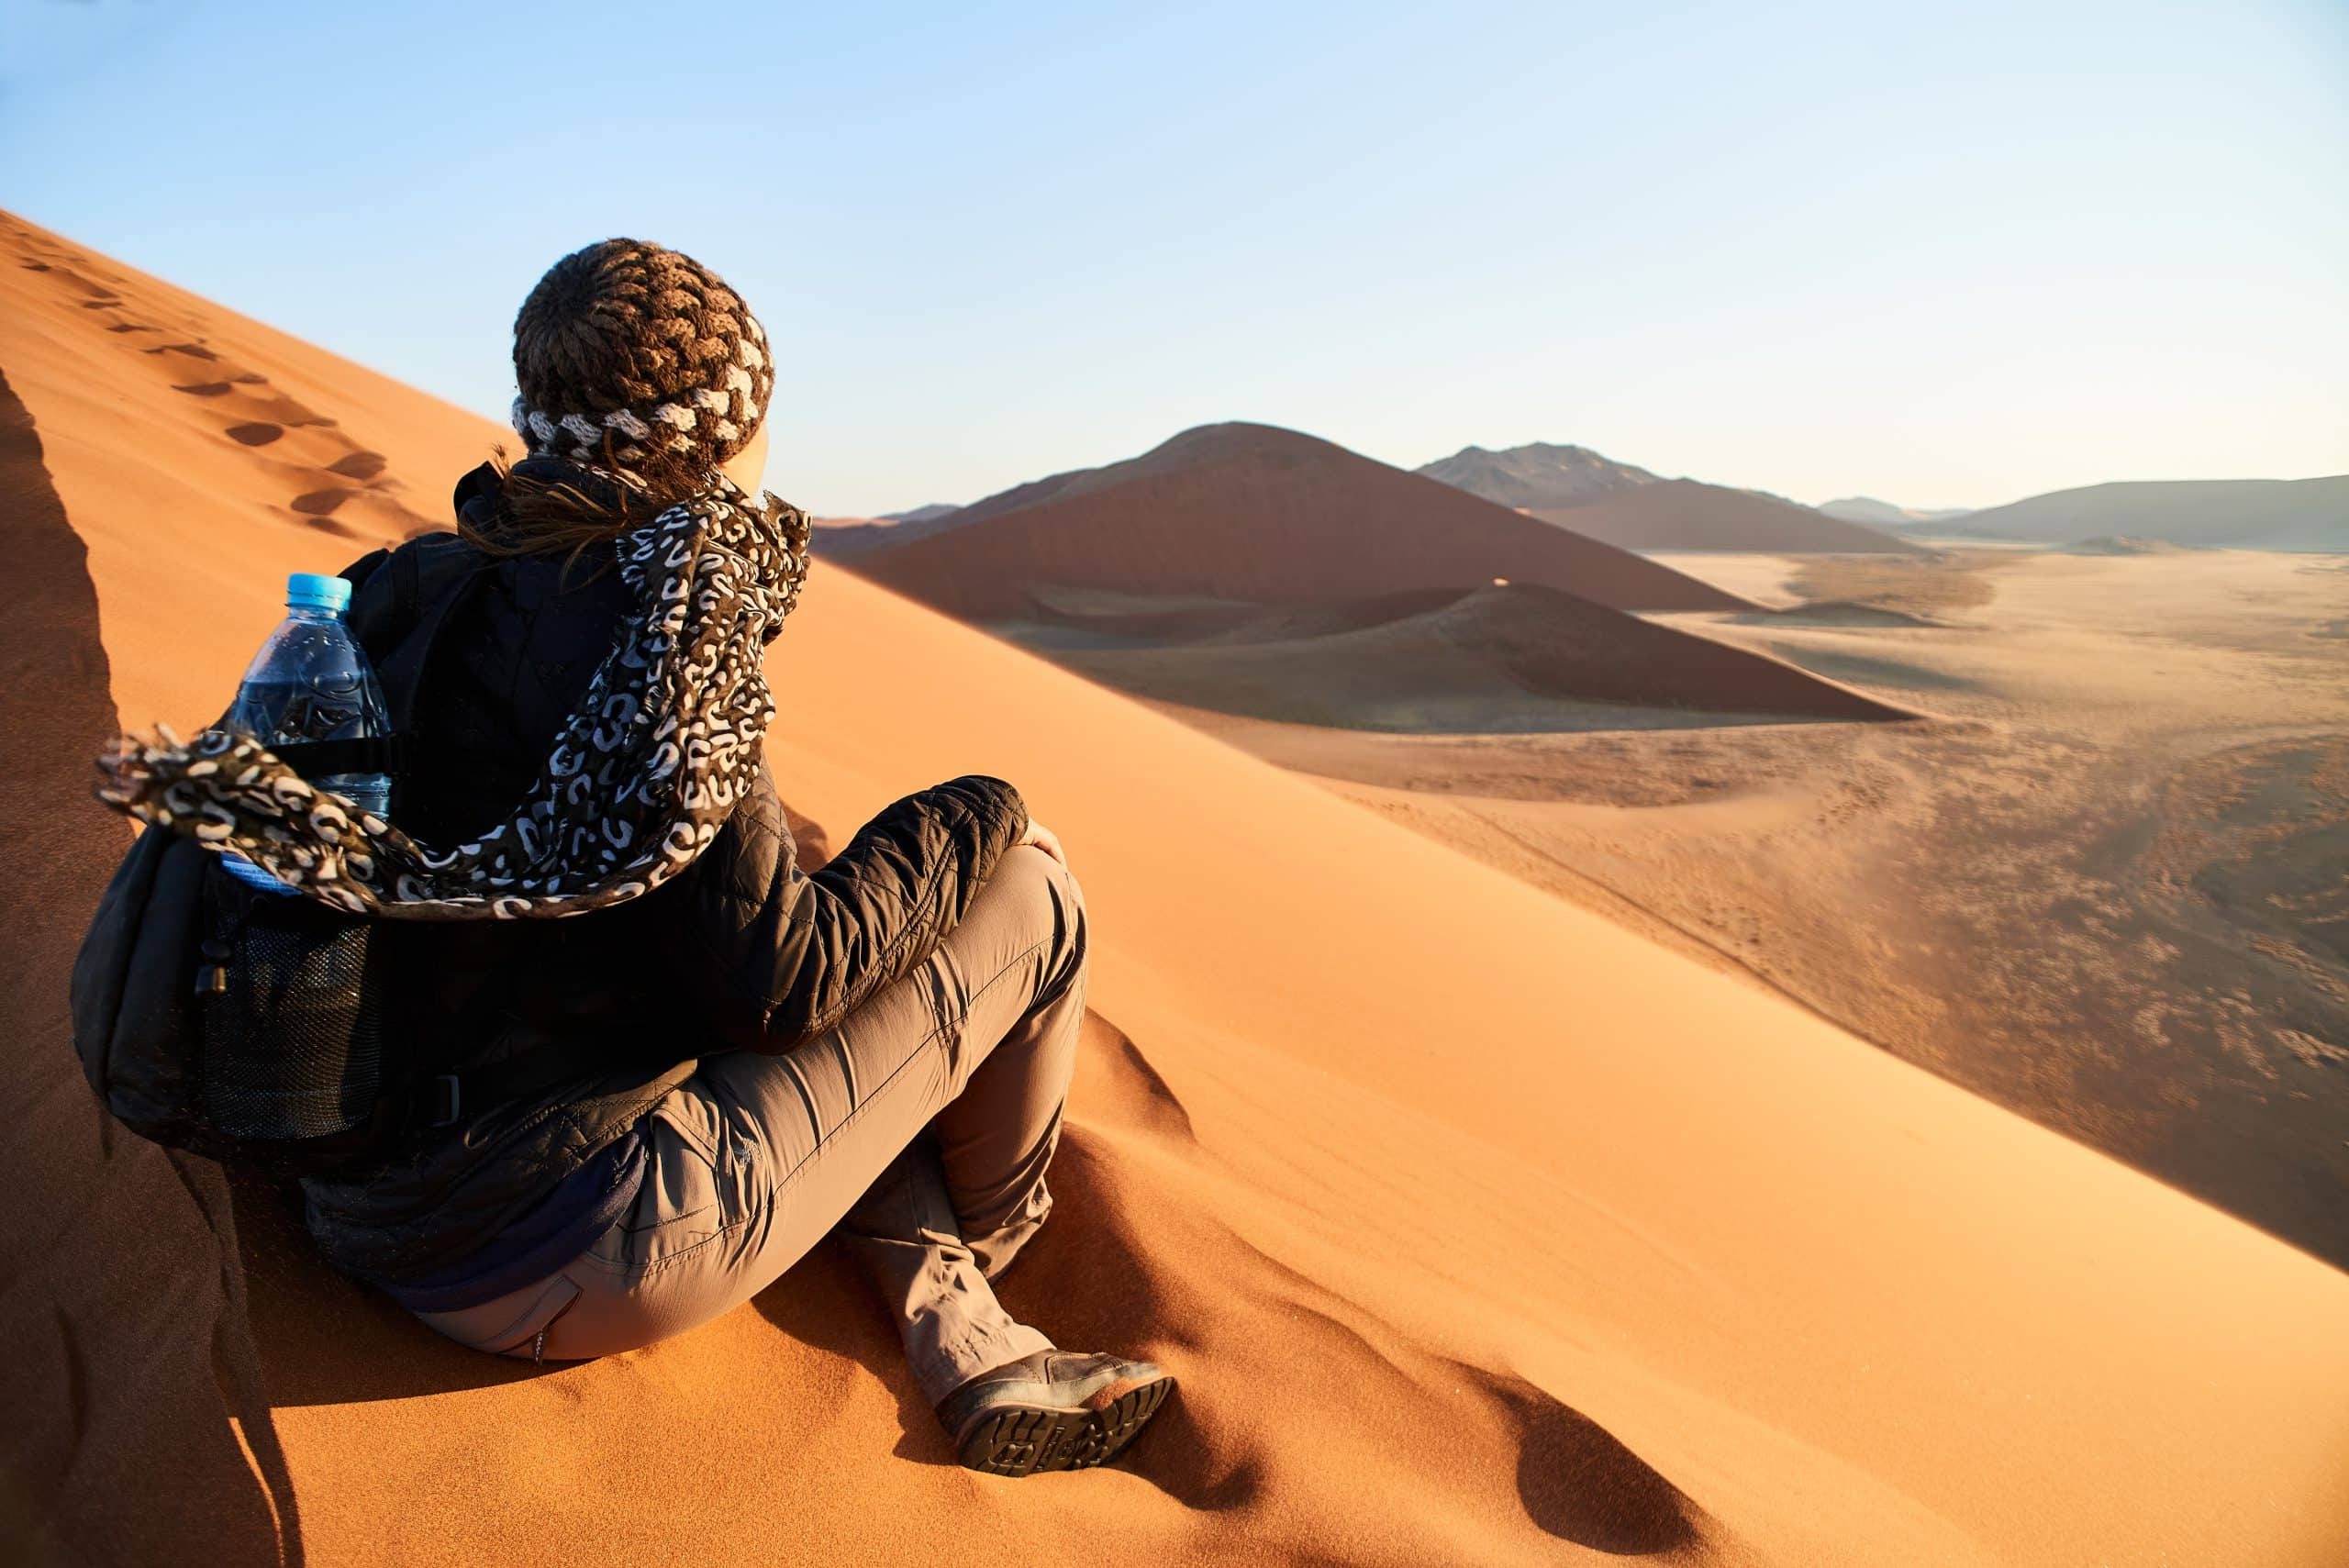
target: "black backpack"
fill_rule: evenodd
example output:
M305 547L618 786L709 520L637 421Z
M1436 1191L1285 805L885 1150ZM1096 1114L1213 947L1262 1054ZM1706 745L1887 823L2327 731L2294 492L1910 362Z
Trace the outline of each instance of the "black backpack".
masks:
M105 892L73 966L71 996L75 1044L88 1079L106 1108L133 1131L160 1144L285 1175L312 1174L382 1157L409 1128L453 1124L466 1102L497 1097L507 1086L438 1072L424 1039L457 1032L406 1028L394 983L407 926L351 916L305 896L277 896L246 886L187 835L150 826L139 837ZM434 536L362 561L343 573L358 582L376 569L392 573L390 599L353 630L368 647L393 698L394 735L412 735L434 640L480 574L482 558L452 536ZM279 751L296 771L320 774L383 766L399 784L398 751L377 742L328 742Z
M89 1081L110 1113L145 1139L215 1159L251 1163L281 1174L312 1174L362 1159L411 1119L421 1065L410 1052L385 1051L386 1034L401 1033L385 1006L398 930L346 915L309 899L261 893L225 872L217 856L184 834L151 826L142 831L106 891L76 961L71 987L75 1044Z

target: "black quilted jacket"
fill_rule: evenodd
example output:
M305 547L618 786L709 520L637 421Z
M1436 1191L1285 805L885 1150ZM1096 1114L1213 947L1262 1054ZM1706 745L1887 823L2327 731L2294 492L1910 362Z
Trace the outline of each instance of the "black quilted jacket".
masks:
M1027 820L1018 792L998 779L965 776L900 800L862 828L819 872L803 873L771 773L761 782L688 872L633 902L567 920L400 924L401 1034L458 1082L544 1078L529 1063L551 1063L560 1082L503 1103L464 1106L455 1127L414 1132L386 1166L305 1183L308 1227L331 1261L363 1276L392 1282L436 1272L479 1245L629 1129L705 1055L732 1048L779 1052L833 1025L875 990L918 966L952 928ZM607 555L494 558L451 536L429 536L356 562L351 625L382 674L405 750L394 816L428 843L481 830L511 811L607 651L630 596ZM458 505L476 523L495 527L497 480L485 467L459 485ZM417 610L447 612L422 659Z

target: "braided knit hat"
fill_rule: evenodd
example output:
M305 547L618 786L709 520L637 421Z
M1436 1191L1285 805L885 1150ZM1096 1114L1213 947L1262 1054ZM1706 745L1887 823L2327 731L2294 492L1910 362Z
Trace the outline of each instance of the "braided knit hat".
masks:
M514 357L518 390L513 423L532 451L621 469L650 462L715 469L748 445L765 415L774 379L763 329L739 295L713 272L682 253L648 242L614 238L579 250L552 265L528 296L516 318Z

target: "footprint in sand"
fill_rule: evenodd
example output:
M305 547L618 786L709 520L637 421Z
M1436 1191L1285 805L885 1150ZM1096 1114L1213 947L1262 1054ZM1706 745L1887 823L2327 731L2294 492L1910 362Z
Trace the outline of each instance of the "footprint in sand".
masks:
M398 537L413 537L419 532L437 531L429 520L412 512L390 491L378 487L329 486L298 495L286 504L306 524L359 538L374 537L376 530L387 530Z
M196 337L141 347L140 353L160 359L158 369L193 361L206 367L195 380L166 383L182 395L205 400L227 417L217 428L228 439L256 453L256 460L299 492L285 503L293 521L357 541L437 532L437 526L406 507L396 492L404 490L384 453L362 449L340 431L339 422L275 390L266 375L237 364ZM123 309L128 304L117 289L73 269L88 263L80 256L18 253L23 269L44 273L89 309ZM184 332L205 326L201 320L184 317L173 328L128 319L106 324L112 334Z
M1519 1451L1518 1489L1530 1521L1550 1535L1606 1554L1652 1556L1678 1552L1699 1543L1709 1521L1688 1496L1601 1426L1529 1382L1455 1362L1463 1380L1497 1405Z
M86 258L64 257L49 260L27 259L19 261L25 269L51 274L52 281L85 296L82 302L86 308L106 308L118 306L125 302L117 289L74 270L74 265L86 265Z
M316 412L294 398L270 391L266 376L239 371L206 350L201 357L218 361L222 370L231 373L224 379L172 384L173 390L188 395L207 398L237 397L234 412L247 416L239 428L270 423L284 428L335 428L337 420ZM245 440L244 445L264 444L264 440Z
M330 515L344 502L357 493L348 488L336 487L303 494L293 498L289 505L294 511L310 517L325 517Z
M286 437L286 446L279 450L294 462L269 464L274 472L316 484L289 499L288 508L307 525L359 539L380 537L406 538L435 530L435 525L407 508L397 493L405 487L391 474L389 459L383 453L358 448L337 429L280 431L273 437L252 428L244 444L265 445ZM346 482L339 484L316 484L329 479Z

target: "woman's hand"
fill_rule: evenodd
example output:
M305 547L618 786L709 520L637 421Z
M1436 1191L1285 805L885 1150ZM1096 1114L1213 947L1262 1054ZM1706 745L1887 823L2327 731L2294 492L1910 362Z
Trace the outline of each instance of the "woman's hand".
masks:
M1058 838L1052 830L1031 818L1018 845L1037 847L1065 868L1068 864L1064 849Z

